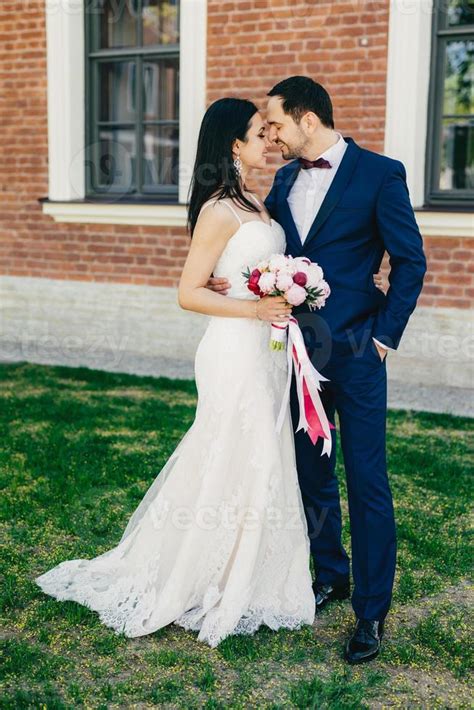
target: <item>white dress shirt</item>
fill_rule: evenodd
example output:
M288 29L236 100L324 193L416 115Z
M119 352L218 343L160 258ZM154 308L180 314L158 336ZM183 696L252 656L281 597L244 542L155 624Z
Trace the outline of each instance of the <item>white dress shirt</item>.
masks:
M331 168L317 168L301 169L287 198L290 209L302 243L304 243L328 191L347 148L348 144L340 133L336 132L339 140L316 158L323 158L331 164ZM378 345L386 351L390 348L373 338Z

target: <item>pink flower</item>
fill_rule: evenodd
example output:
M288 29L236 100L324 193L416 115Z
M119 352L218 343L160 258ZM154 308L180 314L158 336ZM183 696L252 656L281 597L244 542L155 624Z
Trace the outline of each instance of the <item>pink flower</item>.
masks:
M284 271L279 271L277 275L276 285L279 290L284 291L288 290L293 284L293 280L292 276L288 273Z
M307 295L305 289L297 284L293 284L284 295L289 304L296 306L301 305L306 299Z
M265 293L270 293L274 289L276 278L276 274L271 272L264 272L260 277L258 281L258 285L261 291Z
M304 287L306 284L308 279L306 274L300 271L298 271L295 275L294 273L293 279L294 283L300 286Z

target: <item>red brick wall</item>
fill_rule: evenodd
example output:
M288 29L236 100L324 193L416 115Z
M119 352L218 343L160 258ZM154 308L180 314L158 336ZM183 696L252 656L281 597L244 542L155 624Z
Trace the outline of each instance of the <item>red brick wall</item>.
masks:
M176 286L187 250L188 240L184 229L134 226L61 224L42 214L38 199L48 192L47 154L46 54L44 0L3 0L0 6L0 119L2 126L0 142L0 273L11 275L138 283L162 286ZM224 94L250 98L263 108L267 90L280 79L291 74L309 74L326 86L334 100L336 128L371 150L383 152L388 14L388 0L313 0L296 4L290 0L236 0L232 2L208 1L208 104ZM473 298L472 274L467 273L468 240L443 240L430 238L425 240L430 268L420 303L466 307ZM258 189L264 195L269 186L272 172L281 161L278 151L274 153L267 174L259 176Z
M470 238L446 238L429 236L423 238L424 249L428 264L428 269L425 275L423 289L417 304L427 306L449 307L466 309L472 308L474 301L474 240ZM382 266L382 272L387 278L389 270L388 256L386 254Z
M46 48L44 0L2 0L0 7L0 119L2 126L0 144L0 273L9 275L45 277L67 279L141 283L172 287L177 284L188 245L185 229L108 225L94 225L58 223L43 214L37 199L48 195Z
M388 23L389 16L387 0L310 0L295 3L290 0L238 0L231 2L208 0L208 100L212 101L224 95L232 95L249 98L264 110L268 90L281 79L294 74L308 75L323 84L330 94L334 103L336 128L345 135L349 135L367 148L382 152L384 140ZM277 149L270 164L274 168L283 162ZM362 37L367 40L368 46L361 46ZM264 182L267 188L270 184L270 174Z
M423 291L419 301L420 305L445 307L470 308L474 301L474 239L464 239L429 237L424 237L424 243L428 264L428 270L425 276Z

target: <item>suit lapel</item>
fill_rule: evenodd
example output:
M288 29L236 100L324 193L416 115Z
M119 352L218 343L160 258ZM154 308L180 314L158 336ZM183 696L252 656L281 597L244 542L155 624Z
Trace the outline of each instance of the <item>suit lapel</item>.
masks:
M287 168L282 189L282 199L281 203L282 215L281 221L285 231L287 242L290 248L292 254L301 250L301 240L287 200L288 195L299 173L300 167L298 161L294 161Z
M305 240L302 250L305 250L310 241L314 238L325 222L341 198L349 182L361 153L360 147L356 144L352 138L344 136L344 140L349 143L332 182ZM331 239L331 235L327 238Z

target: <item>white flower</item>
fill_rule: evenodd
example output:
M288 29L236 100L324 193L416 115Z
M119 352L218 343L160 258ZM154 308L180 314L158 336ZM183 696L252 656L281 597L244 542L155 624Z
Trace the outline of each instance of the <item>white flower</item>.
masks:
M288 258L283 254L275 254L270 257L268 262L269 268L271 272L276 272L282 270L286 270L288 263Z
M292 260L296 268L296 272L301 272L307 274L311 263L306 257L296 257Z
M308 278L306 286L310 288L313 287L318 287L320 283L324 276L323 271L317 263L312 263L309 267L307 273Z
M277 275L276 280L276 285L279 290L285 291L290 288L293 284L293 278L288 272L284 271L280 271Z
M258 282L258 285L261 291L265 293L270 293L274 289L276 278L276 274L271 272L266 272L261 275Z
M319 285L320 287L323 291L324 298L326 298L330 295L331 291L329 284L324 280L322 280Z
M298 271L298 267L296 261L293 257L289 256L288 258L288 262L285 270L292 275L296 273Z

